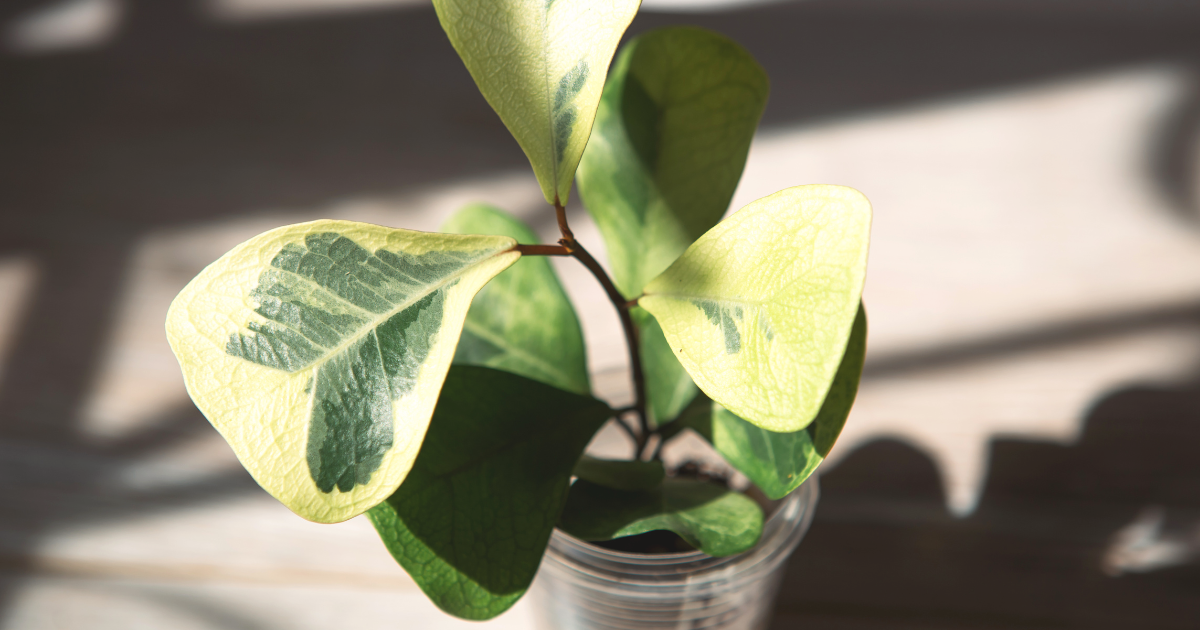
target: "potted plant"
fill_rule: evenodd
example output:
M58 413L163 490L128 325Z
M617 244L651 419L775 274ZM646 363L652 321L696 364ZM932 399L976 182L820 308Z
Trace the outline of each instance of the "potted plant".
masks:
M854 400L865 348L866 325L861 303L871 209L861 193L834 185L795 186L754 202L723 220L768 94L767 76L749 54L727 38L698 28L666 28L632 39L608 69L618 42L638 8L638 0L434 0L439 19L484 95L527 154L562 234L557 244L543 246L521 222L488 205L468 206L436 234L344 221L317 221L273 229L234 248L200 273L175 299L167 316L167 333L193 399L261 486L304 519L332 524L366 513L395 558L439 608L465 619L491 619L526 593L550 543L546 585L560 604L604 591L609 612L623 600L602 582L582 588L571 572L589 561L667 585L665 573L730 571L730 557L767 582L802 533L816 493L811 484L796 493L830 449ZM545 256L572 256L595 274L621 319L630 357L635 404L615 410L592 396L578 320ZM661 446L687 429L695 430L769 499L787 499L769 520L757 501L729 486L663 468ZM579 540L602 541L660 530L672 532L697 551L661 558L604 552ZM573 236L563 210L577 173L581 197L603 233L612 270L611 277ZM626 462L584 456L590 438L611 418L631 437L633 456ZM590 624L554 615L556 627ZM702 595L710 603L721 594L717 585Z

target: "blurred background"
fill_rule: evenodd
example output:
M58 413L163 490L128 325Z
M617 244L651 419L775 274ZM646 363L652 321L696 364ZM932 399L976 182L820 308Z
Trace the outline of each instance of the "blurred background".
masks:
M755 54L773 79L772 95L733 207L800 182L856 186L872 200L876 214L866 299L871 321L870 347L859 401L821 478L823 496L814 525L789 565L773 628L1200 628L1200 3L1185 0L646 0L630 34L670 24L699 24L731 36ZM188 399L161 327L169 301L195 273L238 242L277 225L319 218L342 218L431 231L467 201L488 200L529 221L548 239L556 229L522 153L474 87L425 0L5 0L0 11L0 628L186 629L467 628L437 611L386 553L364 518L329 527L302 521L259 489ZM566 263L559 267L581 313L597 383L615 398L628 395L618 322L585 271ZM533 613L523 601L487 628L529 629ZM571 212L576 234L601 255L599 234L576 203Z

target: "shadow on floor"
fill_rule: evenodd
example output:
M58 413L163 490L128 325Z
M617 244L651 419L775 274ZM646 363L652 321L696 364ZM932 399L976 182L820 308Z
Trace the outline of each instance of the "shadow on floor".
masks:
M996 440L992 445L988 479L977 512L959 521L945 511L939 477L931 459L906 444L888 440L874 442L854 452L822 479L822 500L812 528L789 565L772 628L852 629L865 628L1194 628L1200 618L1200 564L1194 563L1200 540L1200 386L1181 388L1134 387L1106 395L1089 413L1081 439L1070 446L1010 439Z
M92 387L134 243L156 230L203 225L267 208L317 207L335 200L527 168L523 155L477 92L428 7L234 25L201 20L198 3L178 0L130 1L126 21L114 42L93 50L31 57L0 56L0 258L28 256L38 265L39 277L0 381L0 439L6 452L0 524L16 549L35 550L41 535L63 528L213 501L259 490L243 472L147 492L129 490L112 481L127 463L196 438L208 425L188 403L161 418L158 425L116 444L89 444L78 429L79 411ZM630 33L668 24L693 23L713 28L746 44L772 75L773 90L764 125L782 126L888 110L1148 63L1200 67L1195 4L1162 2L981 2L815 0L706 15L641 15ZM1036 510L1061 503L1011 490L1014 461L1060 453L1054 447L998 443L993 484L978 516L959 522L944 515L929 462L898 444L875 444L852 457L827 479L826 503L807 544L824 555L797 557L797 575L824 576L788 588L802 598L781 609L835 615L844 609L888 619L926 619L953 626L962 601L983 596L989 608L1041 623L1050 617L1052 595L1069 598L1064 611L1116 604L1104 588L1127 589L1171 572L1092 580L1088 554L1150 498L1096 507L1102 526L1077 530ZM1167 132L1154 168L1167 191L1192 191L1194 135ZM992 556L998 545L1021 535L1022 518L1009 525L1001 510L1028 510L1038 527L1061 528L1068 547L1046 547L1050 561L1036 553ZM961 558L978 563L1049 563L1046 575L1064 581L1038 586L999 569L974 582ZM882 518L898 499L877 485L892 477L907 484L900 525ZM857 502L865 518L833 529L840 505ZM1159 451L1109 452L1145 467L1161 460ZM855 549L876 559L869 572L839 560ZM17 0L0 7L0 23L41 2ZM28 569L29 555L0 561L0 569L18 575ZM1191 129L1194 116L1186 106L1164 129ZM858 589L873 595L861 601L837 599ZM1170 616L1175 600L1169 599L1151 612ZM1184 193L1171 193L1183 206L1194 201ZM895 467L912 475L880 474ZM1178 583L1196 584L1184 571Z

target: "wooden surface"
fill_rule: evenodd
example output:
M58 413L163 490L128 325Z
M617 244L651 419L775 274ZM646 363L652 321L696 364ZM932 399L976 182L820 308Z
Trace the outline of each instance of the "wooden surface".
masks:
M813 527L788 566L773 628L1200 628L1200 170L1200 14L1192 3L1170 2L1053 3L842 0L763 5L718 14L642 15L634 30L681 22L705 24L747 44L773 77L773 95L734 207L793 184L817 182L853 185L872 199L876 214L866 299L872 332L860 401L822 475L822 498ZM189 278L230 246L273 226L324 216L431 230L465 202L487 200L519 214L549 238L555 226L518 149L476 92L424 4L306 17L277 14L243 22L205 17L186 2L127 2L112 39L77 48L0 55L0 417L0 626L7 630L97 628L211 629L479 628L441 615L390 558L362 518L333 527L306 523L264 495L188 400L161 330L167 303ZM556 260L582 315L598 390L617 400L627 395L618 322L583 270ZM486 628L529 629L532 612L523 601ZM0 26L16 22L47 3L23 0L0 7ZM574 206L574 232L600 254L598 232ZM617 452L620 436L607 436L595 447Z

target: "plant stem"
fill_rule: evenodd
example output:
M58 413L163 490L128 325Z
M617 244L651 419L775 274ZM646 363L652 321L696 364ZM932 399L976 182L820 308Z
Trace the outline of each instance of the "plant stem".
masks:
M579 261L593 274L604 289L619 315L626 339L631 366L631 370L635 396L634 410L637 415L640 431L636 439L637 445L635 458L639 459L647 443L650 433L646 411L645 381L640 354L637 330L630 313L627 299L621 294L606 272L590 254L575 238L568 225L564 206L556 199L554 204L558 223L562 237L559 241L560 245Z
M620 410L614 418L616 423L621 429L625 431L635 444L635 448L638 448L641 442L637 432L622 419Z
M518 244L514 249L523 255L534 256L570 256L571 253L569 249L561 245L534 245Z
M663 435L659 434L659 439L654 449L650 459L652 461L661 461L661 455L663 448L667 441L667 439Z
M556 196L554 204L556 216L562 239L567 240L573 243L576 242L574 236L568 225L565 208Z

